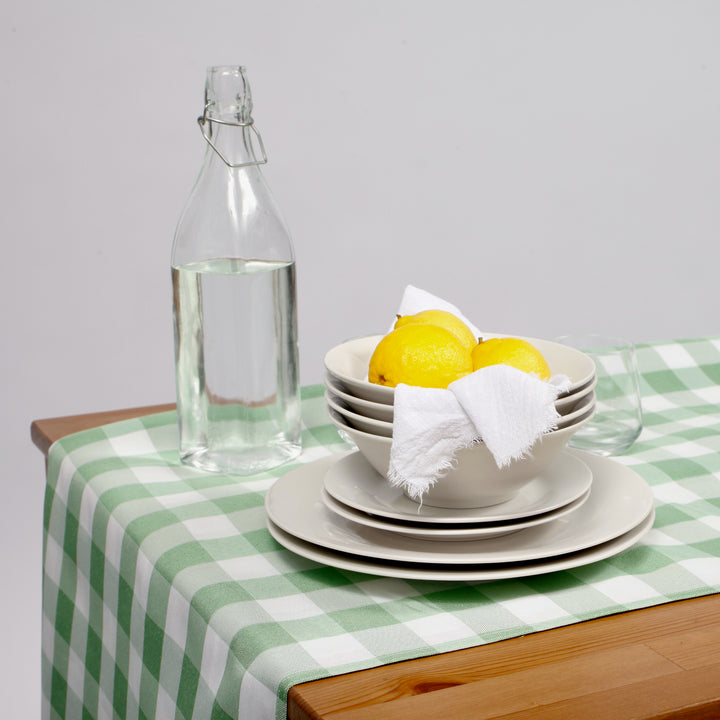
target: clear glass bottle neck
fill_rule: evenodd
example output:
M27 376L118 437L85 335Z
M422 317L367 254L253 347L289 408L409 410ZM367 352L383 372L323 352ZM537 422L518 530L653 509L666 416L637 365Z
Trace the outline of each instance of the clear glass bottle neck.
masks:
M267 160L262 140L252 121L249 87L240 68L218 68L211 71L202 115L198 120L206 145L205 159L176 230L172 259L173 266L179 267L209 260L227 259L292 263L294 258L290 236L260 168ZM242 76L243 82L238 84L238 76Z
M258 166L267 163L267 157L261 137L251 122L240 124L223 120L219 120L204 116L198 119L198 121L208 146L208 156L206 156L206 164L220 161L232 170L247 167Z

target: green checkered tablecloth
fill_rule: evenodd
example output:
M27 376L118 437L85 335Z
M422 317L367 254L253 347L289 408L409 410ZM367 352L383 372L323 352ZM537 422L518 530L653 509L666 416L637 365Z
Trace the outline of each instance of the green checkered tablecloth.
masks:
M342 571L302 559L278 545L265 529L264 496L276 477L297 465L243 479L199 472L179 464L174 412L114 424L67 437L50 448L45 509L43 612L43 713L45 718L238 718L256 720L285 717L287 692L293 684L321 677L490 642L622 611L720 591L720 338L650 344L638 348L646 426L636 445L617 461L632 466L653 488L657 513L655 527L638 545L614 558L580 568L529 578L480 584L398 580ZM328 422L320 385L303 391L304 449L299 464L348 449Z

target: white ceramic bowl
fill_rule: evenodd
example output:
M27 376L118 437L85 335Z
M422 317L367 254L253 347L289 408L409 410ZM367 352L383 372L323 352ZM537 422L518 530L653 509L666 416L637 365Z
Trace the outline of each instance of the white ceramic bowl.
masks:
M393 405L394 389L371 383L367 380L369 363L375 348L384 335L373 335L347 341L329 350L324 359L325 367L334 384L347 393L368 401L389 405ZM545 358L553 375L563 374L569 377L571 385L565 396L570 395L590 384L595 376L595 366L593 360L586 354L574 348L550 341L528 337L523 338L535 346ZM496 337L508 337L504 335L484 334L485 339Z
M587 415L569 427L547 433L538 440L524 458L514 461L502 469L498 467L492 455L484 444L480 443L459 451L456 456L456 463L422 498L422 503L434 506L450 508L491 506L508 500L537 475L545 471L565 448L573 435L592 415L593 409ZM364 432L349 425L339 413L329 408L329 415L339 431L352 439L359 451L377 472L387 478L392 438Z
M566 413L561 414L557 422L557 429L562 429L568 427L582 419L584 419L586 414L590 411L594 412L596 403L595 393L593 392L582 397L576 404L571 406Z
M326 388L335 396L344 402L353 411L368 418L389 422L393 421L394 406L390 404L379 403L359 398L352 394L345 391L341 386L336 383L330 375L326 375L325 380Z
M324 360L325 368L333 383L349 394L371 402L389 405L393 405L394 389L368 382L369 361L378 343L384 335L372 335L349 340L334 347L326 353Z
M327 388L337 400L341 400L346 408L366 418L392 423L394 415L394 405L374 402L357 397L345 391L335 382L331 376L326 375L325 382ZM555 405L557 411L563 417L578 409L582 400L587 400L588 396L593 392L597 384L596 375L591 381L572 394L563 395L556 400Z
M372 418L356 413L351 409L339 398L333 395L332 391L327 389L325 393L325 399L330 409L340 415L346 423L352 427L372 434L376 434L388 437L392 437L393 431L393 423Z
M347 424L354 428L373 434L377 434L387 437L393 437L393 422L379 420L356 412L340 397L336 395L329 386L324 394L328 407L340 415ZM591 393L584 395L566 408L566 413L561 415L557 423L557 429L563 429L583 418L591 410L595 409L595 393Z
M569 408L577 406L577 402L595 390L597 383L597 377L595 374L588 383L577 390L569 394L563 394L556 400L555 405L558 412L562 415L567 413Z

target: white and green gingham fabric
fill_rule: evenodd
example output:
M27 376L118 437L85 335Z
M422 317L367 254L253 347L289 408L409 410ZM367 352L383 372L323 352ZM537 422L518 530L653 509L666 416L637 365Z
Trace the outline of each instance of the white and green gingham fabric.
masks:
M287 692L293 683L508 638L607 614L720 591L720 337L650 344L638 348L646 427L634 447L616 461L631 465L654 489L657 515L654 529L637 545L619 556L584 567L530 578L481 584L398 580L333 569L299 557L279 546L265 529L264 496L274 479L298 464L243 479L199 472L179 464L175 413L166 413L114 424L67 437L50 448L45 509L43 612L43 714L45 718L182 718L262 720L285 717ZM320 385L303 390L304 448L299 464L348 449L328 422Z

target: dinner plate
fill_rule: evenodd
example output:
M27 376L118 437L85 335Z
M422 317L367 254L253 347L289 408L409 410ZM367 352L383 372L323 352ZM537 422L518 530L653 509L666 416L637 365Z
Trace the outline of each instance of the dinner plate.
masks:
M461 525L455 526L419 523L408 523L372 516L345 505L334 499L322 487L320 496L323 502L331 511L356 523L387 532L393 532L419 539L436 540L464 540L487 539L512 533L530 527L543 524L574 511L588 499L590 490L574 501L556 510L526 519L501 523L474 525Z
M653 506L653 497L650 488L636 472L612 460L574 450L591 469L593 477L589 498L576 511L550 523L500 537L469 541L423 541L358 525L331 512L323 503L320 496L326 471L336 460L331 457L298 467L279 478L267 493L265 505L268 517L276 526L299 539L339 552L394 562L446 564L458 565L524 562L549 558L590 548L613 539L633 529L647 516Z
M614 539L588 549L554 558L523 563L467 566L456 568L430 564L412 564L394 563L370 560L337 552L300 540L279 528L269 521L268 528L272 536L287 549L302 557L339 569L387 577L412 580L486 582L527 577L576 568L613 557L635 545L652 528L655 515L653 508L637 526Z
M510 500L494 506L475 508L442 508L417 503L405 496L401 489L391 486L387 480L378 473L358 451L352 452L334 463L329 464L324 479L324 486L329 495L344 504L369 514L404 521L419 521L445 524L493 522L515 520L545 513L566 505L583 495L592 485L592 472L583 460L566 449L550 467L524 487Z

